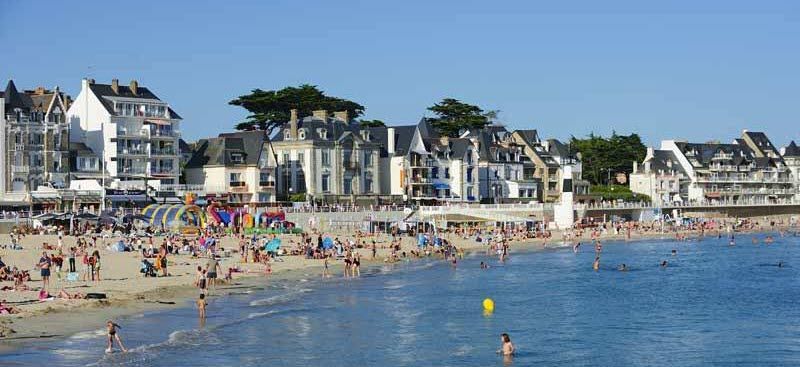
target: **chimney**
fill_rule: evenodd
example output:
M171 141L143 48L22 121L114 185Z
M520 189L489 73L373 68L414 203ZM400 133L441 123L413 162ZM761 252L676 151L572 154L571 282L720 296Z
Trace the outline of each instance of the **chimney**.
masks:
M138 91L138 83L136 80L132 80L130 83L130 89L133 95L137 95Z
M118 79L112 79L111 87L115 94L119 94L119 83Z
M88 85L92 85L95 84L95 80L92 78L88 79L87 78Z
M298 130L297 132L298 126L297 127L298 119L298 110L296 109L291 109L290 112L290 135L292 139L296 140L298 137Z
M389 127L388 129L387 127L387 151L389 155L393 155L395 152L395 141L396 139L395 134L395 130L393 127Z
M35 94L38 95L44 95L46 93L46 89L44 87L40 86L38 86L35 90Z
M338 112L334 112L334 118L341 120L346 123L349 123L350 121L349 116L349 112L347 111L336 111Z
M328 114L327 110L314 110L316 111L312 111L312 114L315 119L319 119L324 121L322 122L327 122Z

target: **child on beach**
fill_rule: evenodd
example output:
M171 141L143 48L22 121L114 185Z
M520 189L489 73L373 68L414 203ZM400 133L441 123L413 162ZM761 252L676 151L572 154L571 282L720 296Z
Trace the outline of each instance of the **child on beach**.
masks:
M107 327L108 342L106 352L110 354L113 350L113 340L117 340L116 341L120 348L123 352L127 352L126 348L124 347L118 334L116 330L122 327L115 323L111 320L108 320L106 325Z
M198 308L199 316L200 319L205 319L206 317L206 309L207 303L205 299L205 295L206 294L202 293L199 295L199 299L196 302Z

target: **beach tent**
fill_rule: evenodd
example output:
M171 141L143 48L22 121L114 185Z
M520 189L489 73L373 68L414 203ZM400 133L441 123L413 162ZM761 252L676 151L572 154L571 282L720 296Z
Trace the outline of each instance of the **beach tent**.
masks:
M275 252L279 249L281 244L281 240L277 238L275 238L270 241L265 247L265 251L270 252Z
M171 204L153 204L144 208L142 215L149 218L150 225L170 227L202 227L205 222L205 217L204 213L200 207L193 205Z
M324 237L322 245L323 249L327 250L332 248L334 247L334 243L332 239L329 237Z

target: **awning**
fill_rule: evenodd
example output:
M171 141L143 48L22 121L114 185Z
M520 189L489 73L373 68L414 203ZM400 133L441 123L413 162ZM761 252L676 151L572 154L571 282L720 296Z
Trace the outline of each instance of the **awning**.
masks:
M450 185L446 183L442 183L440 182L438 183L434 183L434 188L438 190L449 189L450 189Z

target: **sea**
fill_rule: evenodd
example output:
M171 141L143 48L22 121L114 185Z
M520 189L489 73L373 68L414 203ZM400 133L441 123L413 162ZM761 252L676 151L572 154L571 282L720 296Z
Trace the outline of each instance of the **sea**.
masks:
M738 235L733 247L726 236L685 241L653 240L604 244L599 272L592 269L595 252L591 244L584 244L576 254L570 245L526 252L516 245L505 263L483 253L471 253L454 265L444 260L421 260L365 269L359 279L344 279L340 274L325 280L316 273L285 281L268 281L229 296L211 298L206 322L200 323L193 305L118 319L120 334L130 352L106 354L104 325L65 338L33 341L0 356L1 366L315 366L334 367L377 366L800 366L800 237L775 235L773 244L764 244L764 233L756 236L760 243L754 245L751 235ZM508 333L518 352L510 359L497 354L501 333ZM484 311L483 300L493 299L494 312ZM481 261L488 263L489 269L481 269ZM624 262L629 271L617 270Z

